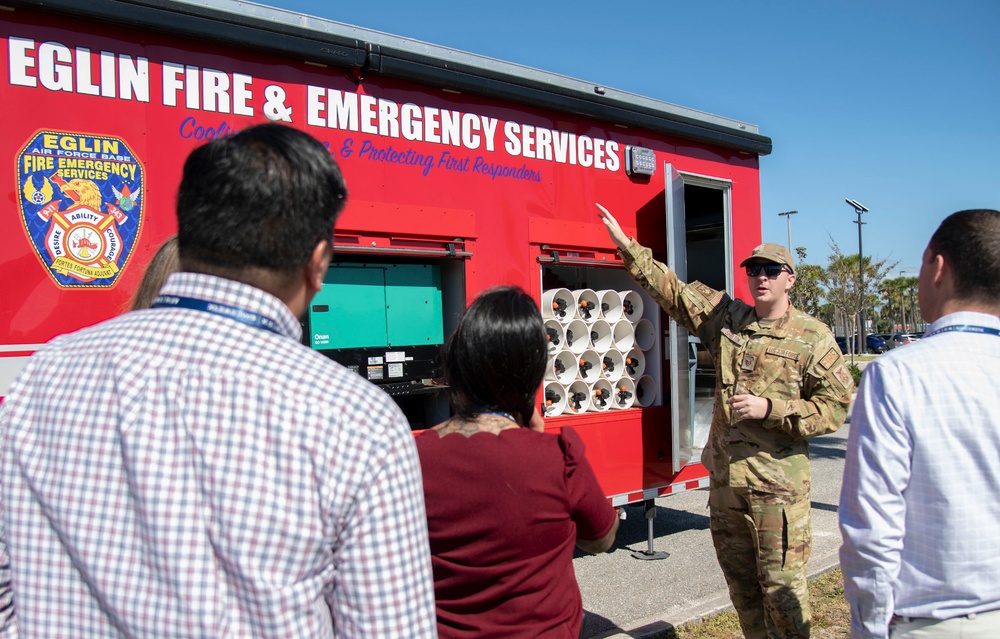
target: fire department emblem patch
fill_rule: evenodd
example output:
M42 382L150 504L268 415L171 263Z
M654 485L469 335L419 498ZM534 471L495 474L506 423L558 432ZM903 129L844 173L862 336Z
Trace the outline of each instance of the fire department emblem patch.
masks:
M111 288L130 257L141 227L144 208L144 166L122 139L106 136L45 130L39 132L24 145L17 158L21 218L38 257L57 285L64 288Z

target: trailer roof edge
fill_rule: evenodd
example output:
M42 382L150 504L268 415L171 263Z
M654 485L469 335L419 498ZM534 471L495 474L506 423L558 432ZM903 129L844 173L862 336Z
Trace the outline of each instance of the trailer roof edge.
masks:
M233 0L13 0L0 0L0 4L40 9L56 9L69 14L147 28L176 35L185 35L296 56L306 61L366 71L435 86L501 98L525 104L592 117L628 127L639 127L664 134L764 156L772 152L771 138L760 134L757 126L624 91L517 64L321 18L253 3Z

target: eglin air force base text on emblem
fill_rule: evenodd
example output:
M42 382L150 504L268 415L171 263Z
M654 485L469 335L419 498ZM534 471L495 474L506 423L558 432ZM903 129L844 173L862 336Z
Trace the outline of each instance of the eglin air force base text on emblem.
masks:
M123 140L114 137L44 130L38 132L25 144L18 156L18 182L21 188L19 203L25 230L39 258L57 285L63 287L107 288L113 286L128 260L141 228L144 208L143 185L145 174L144 166Z

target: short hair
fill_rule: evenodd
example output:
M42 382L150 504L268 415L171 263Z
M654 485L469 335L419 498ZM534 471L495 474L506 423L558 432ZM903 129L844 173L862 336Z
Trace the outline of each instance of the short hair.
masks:
M203 265L237 271L255 267L286 274L292 273L307 263L317 243L323 239L332 240L334 224L345 203L347 192L340 170L326 148L312 136L285 125L270 123L250 127L228 137L219 138L193 150L185 163L177 200L178 236L182 261L193 260Z
M942 255L955 274L954 281L956 293L963 300L980 302L992 305L1000 304L1000 211L985 209L959 211L948 216L941 224L930 239L929 246L932 253Z
M131 302L130 310L136 310L149 308L159 294L159 292L169 275L179 270L178 240L176 233L163 242L148 265Z
M521 424L526 426L531 417L536 394L544 376L548 355L544 325L536 302L519 287L503 286L486 290L470 305L444 347L443 372L453 410L460 416L468 418L484 412L505 412L521 416Z

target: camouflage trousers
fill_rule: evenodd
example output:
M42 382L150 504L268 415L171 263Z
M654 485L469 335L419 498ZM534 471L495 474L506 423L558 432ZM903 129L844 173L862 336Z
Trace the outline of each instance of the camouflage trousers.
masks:
M737 612L746 639L808 638L810 630L810 612L805 568L811 545L810 504L809 495L778 495L756 492L746 488L712 487L709 498L711 531L719 563L728 583L731 600Z

